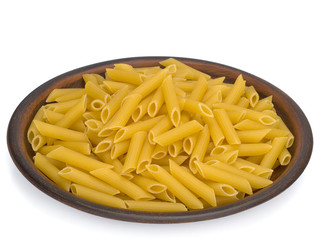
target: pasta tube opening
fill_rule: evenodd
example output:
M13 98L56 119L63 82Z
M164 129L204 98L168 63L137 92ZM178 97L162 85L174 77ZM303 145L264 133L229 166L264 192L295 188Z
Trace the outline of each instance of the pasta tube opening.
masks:
M149 104L148 109L148 114L152 117L154 117L157 113L157 112L159 109L160 108L156 105L158 105L156 101L153 101Z
M156 193L160 193L166 190L168 188L164 185L160 184L155 184L150 186L149 185L148 190L149 192L154 194Z
M94 119L90 119L85 122L85 126L95 132L99 132L103 126L102 122L99 121Z
M222 191L223 192L227 195L225 196L234 196L238 193L234 188L229 185L225 184L221 184L220 187Z
M259 118L259 122L265 125L271 125L275 123L276 121L274 118L268 115L265 115Z

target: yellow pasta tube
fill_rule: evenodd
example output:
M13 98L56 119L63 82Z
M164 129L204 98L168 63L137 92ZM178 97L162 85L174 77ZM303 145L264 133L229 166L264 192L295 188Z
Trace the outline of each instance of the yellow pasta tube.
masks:
M214 102L222 102L223 97L230 89L231 88L226 85L217 85L211 86L209 85L208 89L203 98L202 101L205 103L210 100L213 96L214 95L218 93L216 92L220 92L220 93L217 97L217 101ZM212 105L208 106L211 107L212 107Z
M155 66L151 67L135 67L134 70L139 73L146 74L144 75L149 75L154 74L161 70L160 66Z
M170 171L173 176L186 187L191 191L197 195L202 198L212 206L216 206L216 202L215 193L213 189L211 188L188 171L181 167L173 161L169 160Z
M88 138L84 133L68 129L50 124L37 120L33 120L33 122L40 133L40 134L44 136L62 140L67 141L71 141L88 142Z
M109 136L111 137L108 137L99 142L93 149L94 154L95 153L98 153L105 152L111 149L113 145L113 136Z
M146 191L151 193L154 194L160 193L166 190L167 188L165 185L158 182L153 179L138 175L134 175L133 179L131 181Z
M58 172L59 176L60 176L74 183L76 183L92 189L112 195L116 195L116 194L120 193L120 191L111 186L104 182L96 178L89 174L72 167L65 167L65 168L61 170Z
M129 173L135 170L136 170L138 161L145 139L147 135L147 132L143 131L138 131L140 132L135 133L130 141L129 147L128 150L123 167L122 173Z
M198 132L202 130L203 128L204 127L195 120L192 120L168 131L154 138L154 142L155 142L163 146L166 146L175 142L183 138Z
M179 105L175 90L172 79L171 75L169 75L163 80L162 87L162 91L167 110L169 117L173 124L173 125L177 127L179 125L180 119L180 110L181 112Z
M90 111L96 112L100 111L105 107L106 103L103 101L99 99L90 99L89 103L88 104L87 109ZM107 101L109 101L108 99Z
M164 191L160 193L154 194L154 195L156 198L167 202L176 203L176 200L175 195L167 190Z
M261 166L269 168L272 168L275 163L275 162L282 151L286 145L288 138L286 137L276 137L272 142L272 147L270 151L264 155L264 156L260 164Z
M173 143L173 144L168 145L168 152L171 157L176 157L181 151L183 147L183 142L182 140L178 140L178 141Z
M231 150L223 153L217 154L211 153L210 156L208 156L204 158L204 162L206 162L213 159L221 161L226 163L231 164L235 162L238 156L238 153L240 153L236 150Z
M210 75L207 74L199 71L181 62L176 59L172 58L169 58L165 60L160 62L160 64L164 66L168 66L172 64L175 64L178 69L181 69L187 72L186 78L191 79L198 80L200 76L204 76L206 80L207 79L210 79Z
M170 191L188 207L188 208L193 209L202 209L203 205L201 201L191 192L181 183L163 168L157 165L153 164L146 166L148 170L154 178L161 183L167 186L168 190Z
M197 171L197 170L194 164L194 161L203 161L204 157L206 153L207 147L209 143L210 137L209 129L207 125L205 125L201 131L199 135L198 139L194 148L192 154L190 158L189 167L191 171L195 174Z
M111 165L113 165L113 159L111 157L111 151L106 151L108 152L95 153L95 157L97 157L97 160L101 160L101 161Z
M272 127L273 126L268 126L258 122L249 119L245 119L234 125L234 128L240 130L252 130L267 129L271 129Z
M72 184L71 187L71 192L75 195L77 196L93 202L112 207L121 208L127 208L123 200L117 197L101 192L92 189L78 184Z
M74 89L79 91L71 92L69 93L56 98L55 101L59 103L60 102L64 102L72 100L79 99L84 95L86 94L86 93L85 89L81 89L82 88L78 89Z
M47 146L43 146L37 151L43 155L46 155L51 151L61 146L59 145L53 145L49 146L45 145ZM63 164L62 162L62 166L65 166L64 162Z
M253 86L250 86L245 88L245 95L246 97L249 101L250 105L252 108L255 107L259 100L259 96L257 92Z
M65 146L63 147L69 148L73 150L81 153L86 155L90 155L91 151L90 144L87 142L77 142L63 141L57 140L53 143L56 145Z
M171 160L178 164L179 165L184 164L182 163L186 162L184 161L190 157L187 155L179 155L175 157L172 157L168 155L163 158L161 159L153 159L152 163L158 165L164 166L168 166L169 164L169 160Z
M183 150L189 155L191 154L196 144L199 134L198 132L196 133L195 133L191 135L184 138L183 143Z
M102 129L99 133L98 135L102 137L107 136L114 130L117 130L125 126L135 109L138 104L141 100L142 96L138 94L132 94L134 95L129 95L124 101L122 105L119 109L110 120Z
M195 164L199 173L206 179L231 185L233 187L241 191L250 195L252 195L253 194L251 186L248 180L243 177L237 175L233 173L218 168L214 166L210 166L201 162L195 161Z
M208 88L208 84L207 80L204 76L200 76L191 93L189 97L191 99L197 101L201 101L205 94Z
M192 91L195 87L197 82L195 81L175 81L175 86L188 93L188 92L192 92Z
M125 87L126 89L127 87L129 91L133 91L136 87L135 85L131 84L124 83L118 82L110 81L106 80L108 81L104 81L104 85L107 90L113 94L116 94L117 92Z
M143 81L145 79L145 75L138 73L134 71L127 71L115 69L106 69L106 71L108 75L112 80L122 82L138 85L140 85Z
M129 180L133 179L133 177L134 177L132 173L122 173L123 166L122 162L119 159L115 158L117 159L112 159L110 163L112 164L114 168L113 169L114 171L124 177Z
M117 143L128 139L132 137L134 133L138 132L139 131L148 131L161 121L164 117L162 114L161 116L157 116L157 117L146 120L139 121L135 123L130 124L118 130L116 134L115 135L114 142Z
M101 113L101 119L104 124L106 124L110 119L117 111L121 105L122 100L128 95L128 86L126 86L122 88L117 92L113 95L112 94L111 99L105 106L102 110Z
M268 97L262 99L258 101L257 105L253 108L253 110L263 112L261 111L267 110L271 110L274 106L274 104L272 102L272 96L268 96Z
M61 113L59 113L46 109L44 109L44 115L47 122L48 123L56 125L56 123L60 120L65 117L68 118L67 116ZM81 116L79 118L75 120L75 122L69 125L68 122L73 121L74 117L70 118L66 121L67 125L66 126L72 130L74 130L80 132L84 132L85 130L85 126L82 120ZM85 113L83 113L82 115L83 117ZM65 126L60 126L60 127L64 127Z
M146 79L143 83L133 90L130 94L140 94L142 97L143 98L147 96L155 90L160 87L165 77L170 73L172 73L176 71L176 66L174 65L170 65L166 67L167 68L161 70L154 75L148 79Z
M47 157L64 162L72 166L80 168L84 170L89 171L99 168L108 167L112 167L111 165L101 162L95 159L62 146L47 154Z
M111 149L111 158L113 159L117 158L122 155L126 153L127 153L130 143L130 140L125 140L127 141L124 141L117 143L114 144Z
M264 137L272 130L270 129L261 129L257 130L252 130L236 131L237 134L242 143L257 143L261 142Z
M101 118L101 113L97 111L88 111L90 110L87 111L81 116L85 119L83 120L88 120L93 119L100 120Z
M61 98L67 95L71 94L74 96L70 99L67 99L67 101L70 100L78 99L83 95L85 94L85 90L82 88L59 88L52 90L48 97L46 99L46 103L53 102L64 102L60 100L57 101L57 99Z
M45 108L50 110L53 111L60 113L64 113L66 112L76 104L79 102L79 99L74 99L69 101L57 103L50 103L45 105Z
M91 81L88 81L85 85L85 90L88 96L92 97L94 99L98 99L105 103L107 103L110 98L110 95L106 92L98 85Z
M245 97L241 97L237 103L236 106L242 107L244 108L248 108L250 104L249 100Z
M225 148L225 150L237 150L239 151L238 155L239 157L246 156L257 156L265 154L270 151L272 147L270 144L264 143L244 143L246 144L232 145L221 145L217 147ZM213 152L214 154L214 150L213 148Z
M154 145L152 145L149 141L147 137L146 137L138 160L136 171L137 174L139 174L146 170L146 166L150 164L152 161L152 154L154 150Z
M40 134L39 133L39 132L34 123L35 122L31 122L30 127L28 129L27 134L27 138L29 142L30 143L31 143L34 137ZM44 106L43 106L39 108L39 109L36 113L33 119L33 120L37 120L42 121L46 118L45 111L46 110Z
M130 71L134 72L135 71L133 67L131 65L123 63L118 63L120 64L114 64L114 68L118 70Z
M87 131L91 131L97 133L102 129L103 125L104 124L100 121L95 119L88 119L90 120L86 120L85 123L84 123L87 128Z
M160 159L164 158L167 154L168 150L168 147L166 146L156 145L156 146L153 151L152 155L152 159Z
M53 165L47 157L37 152L34 158L34 163L36 167L50 179L60 187L65 190L68 191L69 191L70 185L71 184L70 181L63 178L58 174L59 170L55 165Z
M219 196L223 196L230 197L234 196L239 192L236 189L231 186L227 184L219 183L211 181L205 181L206 184L210 187L214 189L215 195Z
M187 211L187 208L181 203L162 202L158 201L140 201L128 200L124 200L125 203L130 210L144 211L151 212L183 212Z
M98 137L97 133L98 135L98 133L89 128L87 128L85 132L85 133L89 139L91 144L92 144L93 147L97 146L100 142L104 140L104 138L102 137Z
M90 74L83 74L83 76L82 76L86 84L89 81L91 81L95 83L96 84L100 84L105 80L104 77L100 76L102 75L92 73Z
M236 124L240 122L242 120L243 120L246 115L246 112L244 111L228 111L227 114L228 114L230 121L231 119L232 124Z
M238 194L230 197L228 196L217 196L217 206L223 206L240 200L243 199L245 194L242 192L238 192Z
M219 125L215 119L216 118L203 117L204 122L208 125L211 138L215 146L217 146L221 144L224 141L225 137Z
M147 112L148 105L150 102L152 98L152 94L141 101L135 109L132 115L132 118L134 122L136 122L140 120L140 119L144 117Z
M124 177L119 174L108 168L102 168L91 171L89 173L98 178L124 193L128 196L135 200L151 200L155 198L155 197L138 186Z
M244 111L246 112L245 117L246 118L256 121L265 125L272 125L277 121L274 118L262 112L260 112L249 109L234 105L225 103L217 103L213 104L213 106L214 109L224 109L227 111Z
M157 113L158 113L162 106L164 102L164 98L163 94L162 89L163 88L159 87L152 96L152 98L148 106L147 112L149 116L154 117L155 117Z
M289 132L288 139L286 144L286 148L288 148L292 146L294 141L294 136L290 130L288 128L284 122L280 117L277 117L277 120L278 118L280 125L279 123L279 128L282 130L287 131Z
M236 104L244 93L245 87L245 83L246 83L243 79L242 75L240 74L237 78L235 82L225 98L223 100L224 103L232 104Z
M278 155L278 159L280 163L280 165L285 166L283 165L288 165L291 159L291 155L289 151L288 152L287 148L284 148L281 152L279 156Z
M252 187L252 188L257 189L263 188L271 184L272 182L271 180L255 175L246 171L241 170L237 168L226 163L221 162L217 160L212 160L211 163L207 163L211 166L215 166L217 168L228 172L242 177L248 180L248 181Z
M212 111L208 106L201 102L195 100L189 99L188 98L184 99L181 98L180 101L182 101L183 109L184 110L188 112L193 113L200 114L201 116L208 117L213 117L213 115Z
M220 77L208 79L208 85L211 86L219 85L223 84L224 80L225 80L225 76L221 76L223 77Z
M167 131L171 128L173 127L173 125L170 119L166 116L157 122L150 130L148 134L148 139L150 143L154 145L155 144L154 139L157 136Z
M33 150L36 151L37 151L47 143L47 139L43 136L39 134L32 137L31 143L30 141ZM30 132L29 133L30 135Z
M219 89L215 91L210 95L210 97L203 101L205 105L209 106L208 107L212 108L213 104L217 103L222 102L222 91Z
M215 118L217 121L228 143L232 145L235 144L241 144L241 141L238 136L227 114L225 110L223 109L215 109L213 111Z
M89 82L90 81L91 81L96 84L99 84L98 79L99 78L96 78L95 74L83 74L82 76L85 83Z
M253 174L266 178L270 178L273 172L273 169L263 167L250 161L239 158L237 158L237 160L233 163L231 165L238 168L243 170L246 169L250 168L254 169L252 171Z

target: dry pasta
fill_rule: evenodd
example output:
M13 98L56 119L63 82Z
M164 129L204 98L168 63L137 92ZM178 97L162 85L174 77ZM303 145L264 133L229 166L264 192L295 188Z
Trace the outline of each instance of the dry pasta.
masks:
M293 144L294 136L274 108L273 95L261 98L254 86L247 86L244 78L240 74L233 83L224 83L225 77L221 76L214 78L175 59L171 58L160 62L160 66L148 67L137 67L123 63L115 64L113 68L107 68L104 77L99 74L83 74L84 88L54 89L47 98L45 105L38 110L27 132L27 138L35 152L34 162L36 167L54 183L62 189L87 200L112 207L141 211L158 212L177 212L221 206L247 197L272 183L271 177L276 167L289 164L292 155L288 149Z

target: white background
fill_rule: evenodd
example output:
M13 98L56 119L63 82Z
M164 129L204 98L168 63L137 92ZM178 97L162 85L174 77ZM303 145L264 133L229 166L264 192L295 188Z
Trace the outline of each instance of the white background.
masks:
M1 227L0 238L17 239L24 237L35 239L66 239L72 237L79 239L103 237L107 239L162 239L166 238L197 239L204 237L216 239L270 239L276 237L290 239L307 237L310 233L314 240L320 237L320 220L312 218L321 214L320 193L320 126L316 126L320 118L319 108L321 55L321 15L318 1L166 1L33 1L0 1L0 42L1 120L0 211ZM28 93L46 81L60 74L76 68L98 62L119 58L137 56L176 56L203 59L228 65L244 70L260 77L279 87L295 100L305 113L311 124L314 135L314 150L309 165L298 180L287 190L270 201L244 212L219 219L193 223L164 225L132 223L102 218L79 211L63 204L44 194L25 179L12 162L6 146L6 130L11 115L17 106Z

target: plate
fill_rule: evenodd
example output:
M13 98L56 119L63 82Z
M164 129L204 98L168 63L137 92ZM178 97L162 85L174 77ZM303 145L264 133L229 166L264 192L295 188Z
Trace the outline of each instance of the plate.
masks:
M29 94L17 107L10 120L7 132L7 143L10 154L15 164L22 174L33 184L42 191L57 200L80 210L103 217L127 221L153 223L173 223L198 221L217 218L237 213L258 205L276 196L286 189L301 175L308 163L312 152L313 140L311 128L307 119L300 107L286 94L281 90L264 80L244 71L224 65L207 61L196 59L173 57L186 64L210 75L213 77L220 76L226 76L226 82L233 82L239 74L242 74L248 85L253 85L261 97L273 95L273 101L276 109L295 137L295 141L289 150L292 155L292 159L289 165L284 167L280 167L275 170L272 176L273 183L267 187L242 200L223 206L201 210L196 210L180 213L162 213L144 212L121 209L105 206L88 201L75 196L59 188L38 170L35 167L32 160L34 153L30 145L27 140L26 134L29 126L36 112L45 102L45 100L51 91L56 88L73 87L83 87L84 85L82 78L83 73L95 73L104 74L106 68L112 68L115 63L126 63L136 67L158 66L159 62L170 57L134 57L107 61L79 68L68 72L54 78L44 83Z

